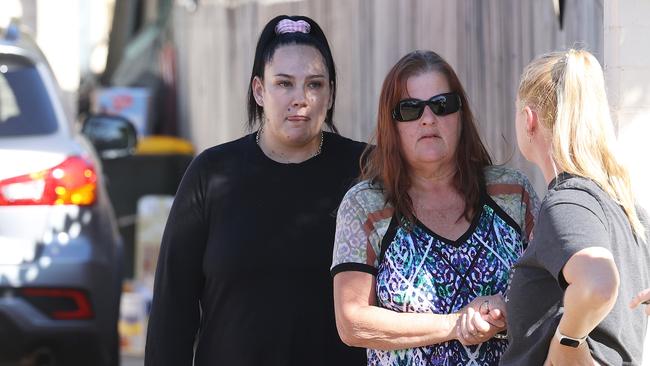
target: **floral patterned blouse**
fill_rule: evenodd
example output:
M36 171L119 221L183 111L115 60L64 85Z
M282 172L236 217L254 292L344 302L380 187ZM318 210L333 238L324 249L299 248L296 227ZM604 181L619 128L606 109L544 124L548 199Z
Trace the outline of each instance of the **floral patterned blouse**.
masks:
M345 271L362 271L376 276L377 306L399 312L449 314L460 310L478 296L505 294L512 265L521 255L527 244L539 204L539 200L526 177L517 170L492 166L485 169L486 188L481 197L481 210L473 219L467 231L456 240L450 240L437 234L418 221L412 224L394 217L392 207L386 204L381 188L365 180L348 191L338 211L333 261L331 269L332 275ZM368 366L426 365L497 365L508 341L494 338L475 346L465 346L455 340L423 347L390 351L367 349Z

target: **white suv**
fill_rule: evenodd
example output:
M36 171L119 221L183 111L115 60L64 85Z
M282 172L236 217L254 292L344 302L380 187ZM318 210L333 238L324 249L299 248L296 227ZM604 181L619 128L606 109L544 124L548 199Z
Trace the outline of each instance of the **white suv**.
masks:
M121 288L122 247L111 206L102 183L101 169L92 147L73 127L73 123L64 113L56 82L44 57L32 41L15 29L0 31L0 364L39 365L119 365L119 341L117 326Z

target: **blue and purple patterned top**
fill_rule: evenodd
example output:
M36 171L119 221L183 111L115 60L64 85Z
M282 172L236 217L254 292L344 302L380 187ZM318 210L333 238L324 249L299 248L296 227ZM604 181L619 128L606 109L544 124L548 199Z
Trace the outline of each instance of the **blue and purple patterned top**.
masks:
M478 296L505 294L511 267L522 253L527 243L539 202L528 180L519 172L501 167L486 168L486 193L481 196L482 210L474 218L466 232L455 241L440 236L418 221L412 225L394 218L392 208L386 206L381 189L366 181L358 184L346 194L338 213L332 273L351 270L368 272L376 276L377 306L398 312L449 314L460 310ZM422 365L497 365L507 345L507 341L494 338L478 345L466 346L455 340L423 347L390 351L368 349L368 366Z

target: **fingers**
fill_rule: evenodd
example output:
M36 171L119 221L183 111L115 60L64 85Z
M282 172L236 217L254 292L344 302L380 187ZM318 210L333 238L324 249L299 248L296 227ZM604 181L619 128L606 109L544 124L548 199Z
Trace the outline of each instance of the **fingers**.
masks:
M490 324L495 327L502 328L506 328L506 321L503 310L498 308L492 309L487 313L482 310L486 310L481 306L481 311L482 319L486 322Z
M498 294L498 295L487 296L476 298L470 305L478 302L479 305L477 310L482 314L487 314L491 312L496 309L500 310L504 317L506 313L506 305L503 299L502 295Z
M474 316L476 313L472 308L468 308L465 314L464 321L464 326L468 333L472 336L476 336L478 332L475 326L474 325L473 320Z
M473 344L480 343L481 341L481 335L474 325L473 320L474 316L478 313L471 308L467 308L466 313L464 314L462 326L463 326L463 334L465 339L469 341Z
M489 300L486 300L482 301L478 309L480 314L487 314L490 312L490 308L489 304L490 304Z
M489 315L491 319L496 320L504 319L503 312L500 310L502 309L494 309L490 311Z
M629 307L633 309L637 307L638 305L647 301L650 301L650 288L644 290L639 292L632 300L629 305ZM646 308L646 312L648 312L648 308Z
M490 301L491 309L499 309L501 312L503 317L505 318L507 317L505 300L501 294L500 294L495 295L490 297Z
M485 318L484 316L484 320L493 326L502 329L506 327L507 323L502 311L499 309L493 309Z
M476 329L472 324L471 318L467 313L471 311L473 315L477 313L470 309L472 308L466 308L461 315L457 323L456 330L456 335L458 340L464 345L471 345L478 344L484 341L483 335L476 331Z
M456 327L456 336L457 340L461 342L461 344L465 345L469 345L472 344L470 339L469 338L469 334L465 328L466 314L462 313L458 320Z
M477 297L464 308L460 312L456 327L456 337L462 344L467 345L478 344L484 342L506 327L505 310L505 303L501 294L497 295Z
M487 333L491 330L492 326L488 321L484 320L484 319L480 313L477 312L473 314L475 315L471 318L471 324L478 334L483 334Z
M467 339L463 334L462 327L459 323L456 328L456 339L462 344L466 346L471 345L473 344L471 340Z

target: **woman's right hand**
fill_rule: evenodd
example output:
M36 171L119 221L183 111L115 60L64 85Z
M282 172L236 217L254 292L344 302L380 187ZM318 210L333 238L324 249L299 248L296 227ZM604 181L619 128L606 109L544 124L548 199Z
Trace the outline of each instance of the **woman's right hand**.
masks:
M506 329L505 307L505 303L501 295L491 295L478 297L460 311L458 320L456 326L456 338L464 345L475 345L486 341L491 338L496 334Z
M650 317L650 288L648 288L644 290L639 292L632 300L629 306L633 309L637 307L638 305L642 304L646 304L645 309L646 314Z

